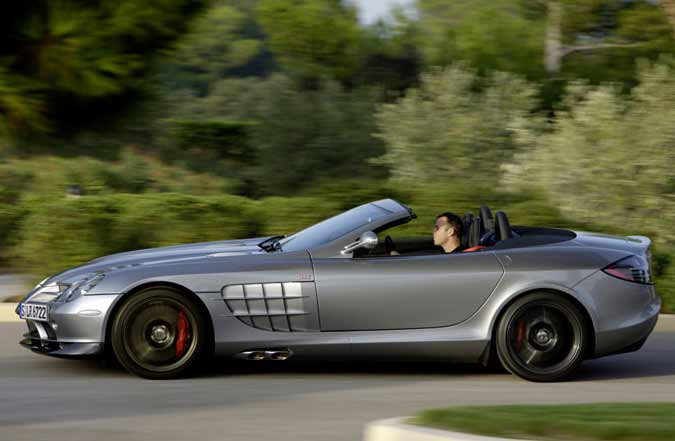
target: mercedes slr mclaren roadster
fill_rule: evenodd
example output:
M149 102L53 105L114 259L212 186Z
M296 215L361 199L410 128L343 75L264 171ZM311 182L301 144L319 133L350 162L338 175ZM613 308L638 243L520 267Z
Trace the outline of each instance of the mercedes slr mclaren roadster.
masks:
M29 328L20 344L38 353L68 358L113 354L128 371L146 378L161 379L186 375L211 356L251 360L431 360L460 363L498 363L514 374L531 381L555 381L571 375L585 359L638 350L655 327L660 307L650 276L650 240L643 236L620 237L542 227L511 226L504 212L492 214L488 206L464 216L463 252L443 253L430 238L393 238L385 234L417 217L409 207L389 198L359 206L291 235L182 245L128 252L102 257L44 280L29 293L15 311Z

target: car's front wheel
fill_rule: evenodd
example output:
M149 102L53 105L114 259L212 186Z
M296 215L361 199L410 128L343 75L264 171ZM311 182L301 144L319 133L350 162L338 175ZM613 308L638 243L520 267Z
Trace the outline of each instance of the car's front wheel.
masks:
M116 357L127 370L142 377L153 379L164 379L181 377L192 371L207 354L209 339L208 327L197 304L191 299L182 293L169 287L151 287L133 295L124 302L113 319L111 334L112 347Z
M574 372L583 361L589 336L583 315L573 303L563 297L550 293L542 292L527 295L517 300L506 309L499 322L496 333L496 348L499 359L504 367L512 373L530 381L544 382L561 380Z

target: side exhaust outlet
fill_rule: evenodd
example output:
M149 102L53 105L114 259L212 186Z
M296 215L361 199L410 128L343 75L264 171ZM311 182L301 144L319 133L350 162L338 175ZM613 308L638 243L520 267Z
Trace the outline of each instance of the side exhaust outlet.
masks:
M286 360L292 356L292 352L287 349L285 350L261 350L245 351L241 353L237 354L236 358L258 361L263 360L282 361Z

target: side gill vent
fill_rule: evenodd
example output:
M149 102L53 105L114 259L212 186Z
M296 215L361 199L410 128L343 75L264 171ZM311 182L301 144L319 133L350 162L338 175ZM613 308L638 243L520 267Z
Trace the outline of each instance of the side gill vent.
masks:
M290 332L297 331L307 331L310 325L307 301L308 296L303 294L303 282L286 282L284 283L275 283L232 285L223 288L222 294L226 304L232 314L245 324L257 328L270 331Z

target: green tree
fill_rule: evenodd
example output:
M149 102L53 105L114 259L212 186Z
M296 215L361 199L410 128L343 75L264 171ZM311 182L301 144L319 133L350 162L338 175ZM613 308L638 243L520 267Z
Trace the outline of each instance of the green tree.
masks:
M541 13L527 14L532 11L527 7L523 8L517 0L417 0L416 4L419 12L421 35L419 40L427 65L436 66L446 66L461 60L468 62L482 73L492 70L515 72L532 79L540 78L544 75L542 63L532 61L542 59L544 41L542 37L544 26Z
M139 78L146 72L155 50L164 46L182 31L186 17L201 5L203 0L156 0L145 2L130 0L101 0L93 3L74 0L38 0L30 2L15 2L7 6L0 21L0 115L6 133L26 131L39 132L48 129L48 122L56 129L65 123L88 117L114 105L114 100L137 87Z
M499 164L510 158L515 148L515 135L525 122L529 112L534 106L535 88L518 77L505 73L492 74L481 82L474 71L458 65L444 70L438 70L422 75L420 87L409 90L404 98L393 104L386 104L381 107L376 116L378 135L386 144L386 154L377 161L390 167L394 181L406 185L429 183L452 186L453 182L490 184L497 182Z
M422 67L422 55L418 48L418 41L420 33L419 23L400 7L394 7L387 17L379 20L365 29L364 50L364 59L360 73L357 75L360 83L380 86L386 90L401 92L416 84Z
M530 147L509 166L504 182L512 189L541 189L568 217L581 222L601 222L620 229L655 234L660 241L675 244L675 234L671 226L675 223L675 124L675 69L671 60L651 66L642 66L639 75L639 83L627 98L616 86L604 85L594 87L577 82L569 86L563 108L557 115L555 124L544 134L532 134L523 138Z
M660 54L675 51L672 27L668 20L667 5L660 5L650 1L596 0L417 0L422 32L420 42L427 64L444 66L459 60L467 61L481 71L502 70L524 75L529 79L547 79L562 80L586 78L594 82L619 81L629 84L635 79L635 63L638 58L657 59Z
M663 52L672 53L675 47L667 15L662 8L652 3L639 1L627 2L616 0L543 0L547 10L546 23L545 68L551 74L556 74L562 70L575 77L587 78L597 82L612 80L628 82L634 78L635 60L640 57L656 58Z
M382 177L382 170L368 163L368 159L383 154L382 143L371 135L375 130L373 116L377 97L367 90L346 90L337 83L330 81L320 82L316 90L305 91L287 78L279 76L270 80L267 96L258 109L257 125L252 129L251 140L257 159L257 164L254 170L254 179L264 194L286 194L301 191L318 179L328 180L332 179Z
M348 89L333 81L319 81L314 89L308 90L298 81L284 74L276 74L267 79L251 78L229 78L216 82L205 97L188 96L174 107L176 117L196 119L207 123L213 119L248 122L247 153L252 164L241 171L226 167L221 162L213 165L222 168L221 173L230 176L239 176L256 184L257 190L250 193L257 195L298 193L319 179L328 180L337 178L366 177L374 178L383 177L383 168L368 163L368 159L383 154L382 142L371 135L375 130L373 115L379 98L378 94L367 89L354 88Z
M192 21L188 30L176 43L173 50L169 51L161 67L160 77L166 93L175 93L175 89L188 89L199 94L205 94L212 83L226 76L235 70L244 66L264 51L262 38L249 12L231 5L231 1L221 0L215 2Z
M282 65L290 72L299 74L307 79L328 78L348 80L360 65L362 56L361 49L363 38L363 31L359 25L355 7L349 5L341 0L261 0L257 10L258 19L267 35L269 46Z

